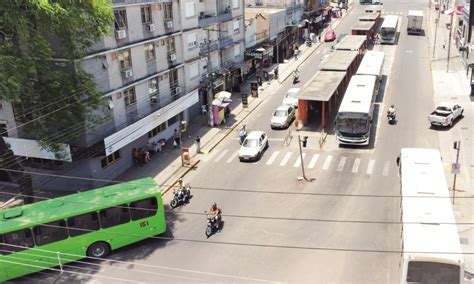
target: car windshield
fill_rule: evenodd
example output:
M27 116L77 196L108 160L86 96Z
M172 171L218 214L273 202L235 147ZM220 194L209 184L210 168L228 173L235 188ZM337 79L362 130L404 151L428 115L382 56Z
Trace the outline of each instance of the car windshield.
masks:
M395 36L395 30L393 29L382 29L381 32L381 36L384 38L391 38Z
M286 94L286 98L295 98L296 97L296 93L292 93L290 92Z
M438 111L450 111L450 109L448 107L444 106L439 106L435 109Z
M366 134L369 130L369 120L367 116L364 117L362 114L355 114L351 115L338 115L336 122L338 131L343 134L354 135Z
M243 144L244 147L257 147L258 143L258 140L256 139L246 139Z
M283 117L287 116L287 111L285 110L276 110L274 114L275 117Z

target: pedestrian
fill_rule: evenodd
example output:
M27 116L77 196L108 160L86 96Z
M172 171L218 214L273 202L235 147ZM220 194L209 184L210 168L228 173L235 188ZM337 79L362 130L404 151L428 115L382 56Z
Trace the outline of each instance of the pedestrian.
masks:
M202 105L201 108L202 114L203 116L207 115L207 106L206 105Z
M133 148L132 152L133 164L137 164L139 161L139 154L136 148Z
M295 48L294 54L295 58L295 60L298 60L298 56L299 50L298 48Z
M321 42L321 34L319 34L318 37L318 41Z
M442 47L444 50L446 46L446 42L444 41L442 45Z
M174 146L175 148L180 146L181 142L181 135L176 128L174 131Z
M199 153L197 154L201 153L201 149L200 138L198 134L195 140L196 146L196 153Z
M147 163L151 161L150 153L148 149L145 149L144 154L144 159L145 163Z
M138 159L141 167L142 165L143 167L143 165L145 162L145 155L144 151L140 148L138 151Z

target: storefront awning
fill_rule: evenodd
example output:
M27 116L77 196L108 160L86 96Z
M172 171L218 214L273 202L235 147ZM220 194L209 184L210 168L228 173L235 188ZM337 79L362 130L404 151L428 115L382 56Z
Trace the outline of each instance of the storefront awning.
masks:
M13 150L14 155L28 157L45 159L72 162L70 148L68 144L62 144L62 143L58 145L61 150L57 153L50 151L46 149L42 149L36 140L32 140L24 139L9 137L2 137L9 146L10 150Z

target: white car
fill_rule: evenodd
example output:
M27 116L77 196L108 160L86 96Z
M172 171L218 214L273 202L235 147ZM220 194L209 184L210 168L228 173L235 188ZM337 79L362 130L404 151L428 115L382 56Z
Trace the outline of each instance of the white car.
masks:
M247 136L241 146L239 153L239 160L244 161L259 160L261 157L263 152L268 146L268 138L266 134L262 131L251 131Z
M283 100L282 104L285 105L290 105L297 109L298 105L298 100L297 96L300 90L300 88L293 88L289 89Z
M435 110L427 117L432 126L438 125L446 127L447 126L452 127L455 120L463 116L463 108L459 105L455 103L449 102L442 102L437 105Z
M272 129L277 128L288 128L295 117L295 110L293 106L289 105L282 105L277 108L274 113L271 119L271 127Z

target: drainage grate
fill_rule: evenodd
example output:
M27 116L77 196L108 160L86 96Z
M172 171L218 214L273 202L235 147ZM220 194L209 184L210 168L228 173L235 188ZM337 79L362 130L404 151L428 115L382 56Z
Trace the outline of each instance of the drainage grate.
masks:
M464 245L468 245L469 243L469 239L467 238L461 237L460 239L460 243Z
M466 127L461 127L461 130L468 130L470 128Z

